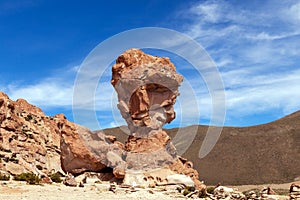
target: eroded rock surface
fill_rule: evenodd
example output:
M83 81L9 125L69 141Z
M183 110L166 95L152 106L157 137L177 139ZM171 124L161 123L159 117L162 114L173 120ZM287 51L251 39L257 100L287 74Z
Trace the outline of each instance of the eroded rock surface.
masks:
M146 54L140 50L136 49L129 49L117 58L116 63L112 69L112 78L111 82L118 94L118 107L122 116L126 121L131 133L125 145L125 148L127 152L126 161L128 173L125 174L125 181L131 180L139 184L145 184L142 179L140 174L151 174L143 179L146 180L150 177L159 182L164 182L166 178L162 178L151 173L166 168L171 170L164 171L163 177L175 174L184 174L193 180L197 189L203 189L205 186L199 181L198 172L192 168L192 163L188 162L177 155L176 150L166 132L162 130L163 125L170 122L175 118L174 105L179 94L178 89L183 79L181 75L177 73L174 64L167 58L162 58Z
M60 132L54 119L54 118L45 115L39 108L32 105L22 98L15 101L10 100L6 94L0 92L0 153L1 159L0 168L2 171L6 171L13 175L19 174L25 172L33 172L41 175L53 170L62 172L60 162Z
M124 145L119 142L112 136L107 136L101 132L95 134L88 129L67 120L63 114L59 114L53 117L46 116L39 108L28 103L26 100L20 99L13 101L5 94L0 91L0 156L1 160L0 165L0 170L4 172L8 172L13 175L29 172L41 175L46 175L55 172L78 174L87 171L93 171L97 172L109 168L113 168L112 174L118 178L124 178L125 162L121 158L124 152Z
M165 123L170 123L175 117L173 106L175 104L176 98L179 94L178 89L183 79L183 77L177 73L174 64L167 58L162 58L146 54L137 49L130 49L118 57L112 71L112 78L111 82L118 94L119 103L118 106L123 117L128 124L130 131L137 136L143 136L150 133L153 130L161 129Z
M74 174L78 174L87 171L92 171L97 172L102 170L108 167L113 168L114 175L118 178L124 178L125 162L122 158L124 151L121 146L117 141L111 142L111 136L105 136L103 133L99 132L96 134L92 132L88 129L79 125L70 122L65 119L61 119L60 123L61 125L61 133L62 137L61 144L62 153L61 154L62 162L62 166L65 171L70 172Z

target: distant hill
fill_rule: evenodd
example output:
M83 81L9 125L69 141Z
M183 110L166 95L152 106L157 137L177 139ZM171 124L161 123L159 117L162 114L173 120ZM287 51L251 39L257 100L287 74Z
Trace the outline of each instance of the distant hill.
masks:
M280 183L293 181L295 178L300 177L300 111L299 111L285 117L270 123L256 126L246 127L224 127L221 136L213 150L203 159L198 159L198 153L207 130L208 126L197 125L198 130L193 142L183 156L194 163L194 168L198 170L201 180L204 180L206 184L217 184L217 183L237 185L242 184ZM120 128L104 129L104 133L116 136L119 141L125 142L128 136ZM166 130L172 138L177 134L178 128L175 128ZM195 126L181 128L181 132L189 133Z

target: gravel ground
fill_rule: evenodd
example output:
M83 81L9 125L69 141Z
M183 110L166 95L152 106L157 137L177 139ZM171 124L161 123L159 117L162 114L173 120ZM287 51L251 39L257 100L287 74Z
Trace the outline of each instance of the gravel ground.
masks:
M166 194L166 192L158 191L154 189L150 191L146 189L141 189L135 192L126 192L126 189L117 189L117 192L115 193L108 191L109 184L86 184L84 188L76 187L68 187L62 184L38 185L29 185L24 182L9 181L7 182L1 182L0 187L0 200L82 200L86 199L93 200L103 199L107 200L114 199L124 199L137 200L152 199L158 200L185 199L185 197L178 193L172 193ZM291 183L284 184L277 184L255 185L231 186L228 187L236 188L240 191L245 191L255 189L261 189L269 186L274 189L289 189Z
M153 191L153 194L148 191L144 189L140 191L126 193L125 190L119 190L115 193L108 191L109 185L101 184L91 185L87 185L83 188L77 187L68 187L61 184L41 185L29 185L23 182L16 182L6 182L1 184L0 189L0 200L82 200L87 199L91 200L95 199L103 199L107 200L114 199L127 199L134 200L153 199L165 200L178 199L182 199L185 197L177 197L165 194L163 192Z

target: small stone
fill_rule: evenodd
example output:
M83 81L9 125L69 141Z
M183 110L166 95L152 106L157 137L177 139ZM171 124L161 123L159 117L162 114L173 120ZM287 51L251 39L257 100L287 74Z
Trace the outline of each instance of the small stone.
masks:
M64 181L63 183L67 186L74 187L78 186L77 185L77 183L74 177L68 176L67 176Z
M84 183L82 181L79 183L79 187L84 187Z
M50 177L45 177L41 178L41 183L46 184L51 184L52 182L52 181Z
M112 183L111 185L110 183L109 191L112 191L114 194L116 191L116 184Z

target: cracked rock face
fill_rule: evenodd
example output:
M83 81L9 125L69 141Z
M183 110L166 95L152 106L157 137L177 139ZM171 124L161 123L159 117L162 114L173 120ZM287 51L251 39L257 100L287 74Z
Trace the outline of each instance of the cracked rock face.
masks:
M124 169L125 162L121 158L124 151L124 145L119 142L112 136L107 136L101 132L95 134L88 129L72 122L68 121L63 114L59 114L52 117L46 116L39 107L29 104L25 99L19 99L16 101L11 100L6 94L0 92L0 172L6 172L12 175L17 175L26 172L30 172L42 176L58 171L62 173L67 172L77 174L87 171L93 171L97 172L109 167L113 168L113 176L119 179L124 178Z
M169 180L161 180L167 177L176 174L184 174L193 180L197 188L201 188L202 184L198 179L198 172L189 165L186 165L186 160L178 156L175 148L171 142L170 138L162 128L166 123L170 123L175 117L175 112L173 107L179 94L178 89L184 77L177 73L174 64L167 58L162 58L146 54L138 49L129 49L117 58L116 63L112 68L112 78L111 83L114 87L118 95L118 107L122 116L126 121L131 134L128 138L124 148L127 152L126 160L127 168L125 176L124 183L132 184L132 182L143 185L145 180L150 180L158 174L161 174L157 178L163 182Z
M173 106L176 102L176 98L179 94L178 89L183 79L183 77L177 73L174 64L167 58L162 58L149 55L137 49L129 49L117 58L116 63L113 67L112 72L113 72L111 82L118 94L118 98L119 102L118 107L123 117L126 121L130 130L131 134L125 145L125 149L131 153L147 153L152 158L150 163L146 158L145 164L142 159L138 159L135 154L129 155L127 158L133 157L130 162L132 168L140 169L141 165L148 168L156 168L172 162L176 157L175 149L171 142L169 137L166 132L162 130L163 125L172 121L175 117L175 112ZM163 159L155 159L157 154L161 155Z
M183 77L177 73L174 64L167 58L162 58L148 55L137 49L130 49L118 57L116 63L113 67L112 72L113 72L111 82L118 94L119 103L118 107L123 117L126 121L132 134L139 136L145 136L153 130L160 130L164 124L169 123L175 118L175 113L173 107L179 94L178 89L183 79Z
M0 92L0 166L0 170L15 175L25 172L32 172L36 174L43 175L48 173L52 170L58 171L62 171L60 163L60 134L54 118L47 116L37 107L30 104L25 99L19 99L15 101L10 100L6 94Z

